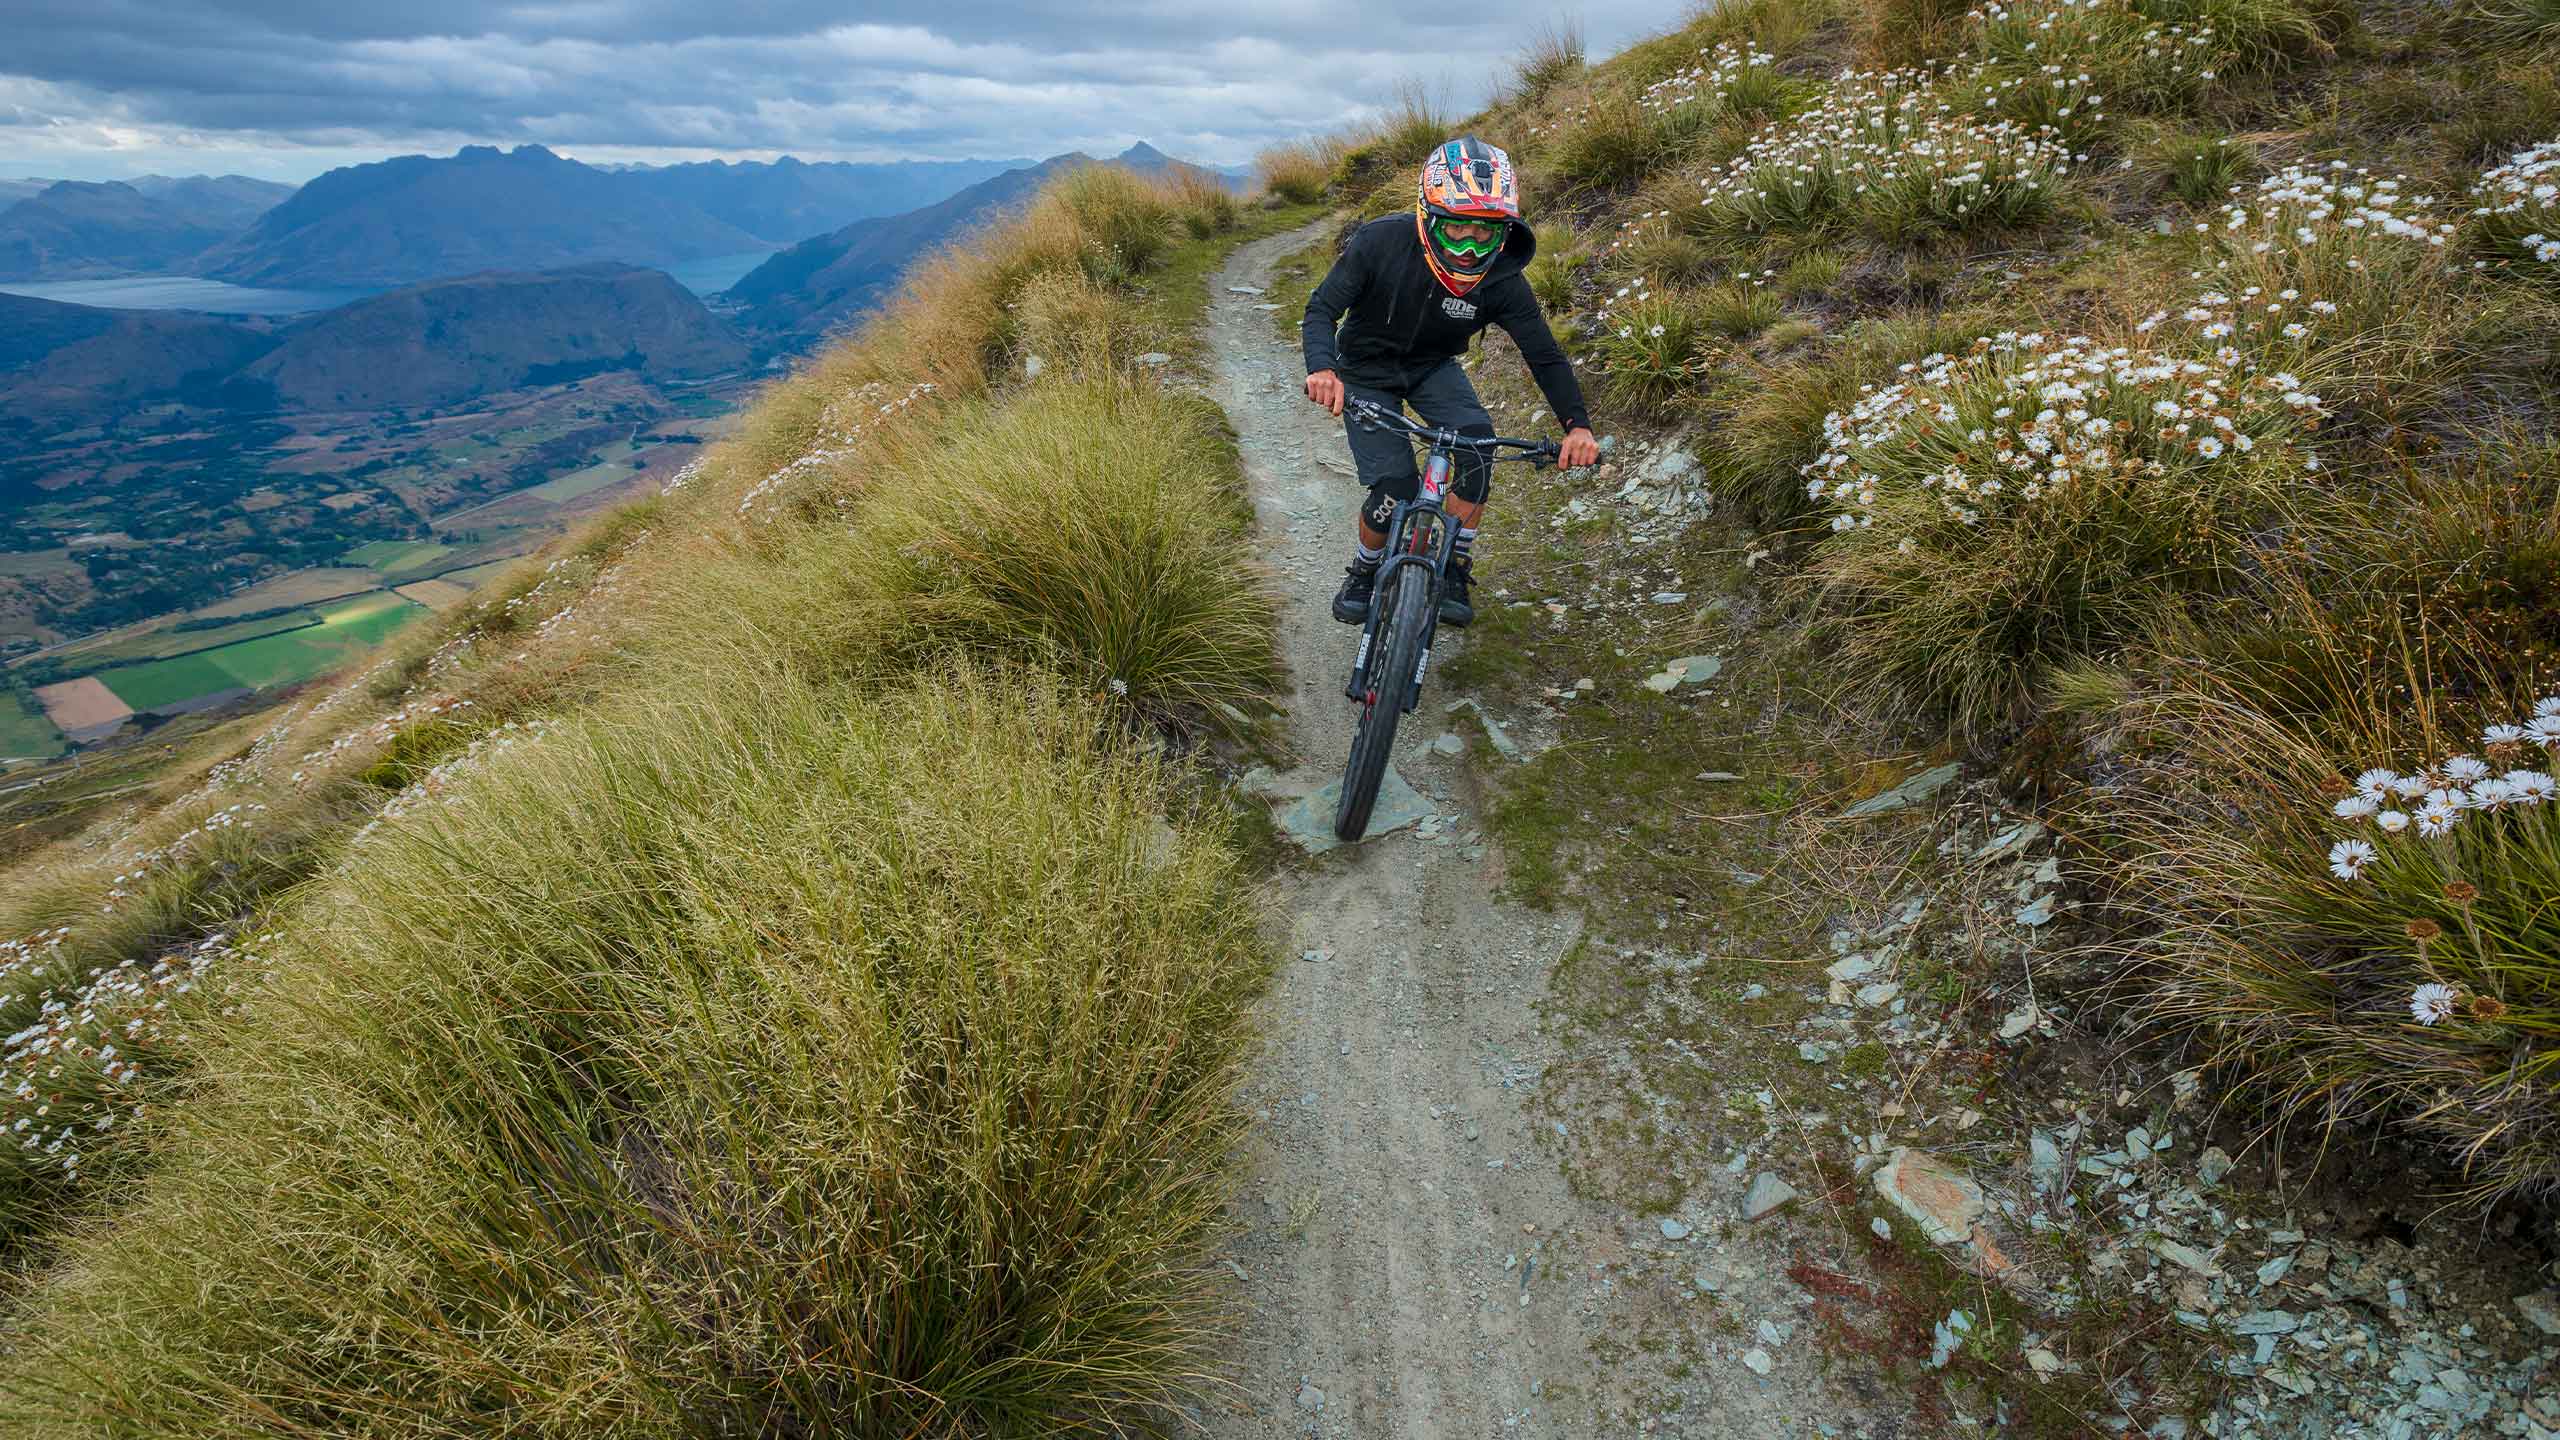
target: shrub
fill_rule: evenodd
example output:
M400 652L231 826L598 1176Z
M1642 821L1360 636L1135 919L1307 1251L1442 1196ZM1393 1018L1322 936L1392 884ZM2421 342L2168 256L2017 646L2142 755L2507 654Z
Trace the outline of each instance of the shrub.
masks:
M1714 236L1801 234L1849 224L1890 240L1913 241L1936 235L2017 228L2039 223L2054 212L2057 188L2071 171L2071 155L2056 139L2005 121L1988 123L1954 113L1934 76L1906 71L1844 75L1822 101L1800 116L1764 131L1734 162L1700 181L1704 193L1683 224Z
M1846 274L1847 260L1839 251L1825 249L1806 252L1790 260L1778 281L1781 292L1790 299L1832 299Z
M1640 279L1623 288L1595 317L1599 330L1586 351L1613 403L1639 410L1654 409L1692 389L1706 358L1706 333L1690 297L1674 292L1655 293Z
M1400 87L1391 106L1366 129L1365 137L1340 151L1331 180L1333 187L1355 195L1402 180L1408 181L1432 149L1454 137L1456 121L1435 104L1420 82L1408 82Z
M1967 13L1964 0L1873 0L1865 8L1862 48L1871 61L1884 68L1915 66L1951 57L1962 47Z
M1769 329L1784 316L1779 296L1763 281L1736 281L1698 291L1691 303L1699 325L1711 334L1730 339L1746 339Z
M2164 704L2196 763L2179 779L2158 785L2133 825L2140 889L2164 925L2164 981L2151 1000L2153 1015L2201 1037L2212 1058L2272 1093L2283 1112L2322 1124L2387 1120L2447 1146L2475 1179L2479 1195L2549 1190L2560 1178L2560 1026L2552 979L2560 974L2560 809L2552 803L2560 698L2545 698L2528 711L2490 709L2486 728L2449 736L2451 711L2434 706L2392 715L2388 672L2373 675L2366 748L2331 748L2308 740L2220 686L2191 691ZM2401 769L2412 752L2447 757Z
M1256 157L1257 180L1263 189L1292 204L1310 204L1322 199L1337 161L1320 142L1303 141L1266 150Z
M1831 447L1808 468L1807 495L1831 508L1834 534L1814 561L1811 574L1837 617L1842 653L1855 672L1969 735L2025 715L2045 669L2060 661L2104 653L2134 637L2178 596L2219 592L2234 580L2247 538L2301 471L2287 443L2321 404L2285 377L2251 377L2213 359L2005 333L1979 342L1961 356L1933 355L1825 424Z
M1185 229L1193 239L1204 239L1233 230L1241 220L1241 208L1235 193L1220 176L1188 166L1176 170L1164 184L1170 192L1172 203Z
M207 1049L213 1085L176 1120L170 1158L118 1223L72 1241L67 1262L34 1293L0 1378L26 1434L546 1434L1058 1432L1197 1390L1207 1372L1200 1253L1227 1200L1220 1165L1238 1125L1229 1097L1259 958L1249 889L1219 843L1165 824L1156 765L1107 741L1100 713L1034 673L957 671L880 699L749 677L575 724L497 766L469 791L377 833L350 866L285 916L270 984Z

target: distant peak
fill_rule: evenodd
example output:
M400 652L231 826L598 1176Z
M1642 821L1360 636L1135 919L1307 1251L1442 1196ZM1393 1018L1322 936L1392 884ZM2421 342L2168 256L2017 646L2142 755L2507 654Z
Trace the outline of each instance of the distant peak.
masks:
M1158 163L1169 162L1171 158L1145 141L1140 141L1131 146L1116 158L1122 162L1133 163Z

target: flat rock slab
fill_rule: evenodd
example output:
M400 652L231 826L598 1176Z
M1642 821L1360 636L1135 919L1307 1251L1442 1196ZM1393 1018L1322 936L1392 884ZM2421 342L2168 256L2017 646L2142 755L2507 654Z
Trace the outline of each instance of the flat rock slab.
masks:
M1880 1197L1920 1225L1927 1238L1938 1244L1958 1244L1970 1238L1985 1202L1981 1191L1971 1179L1928 1152L1906 1147L1894 1150L1887 1165L1877 1171L1873 1180Z
M1275 814L1275 822L1290 839L1311 854L1327 852L1342 845L1332 830L1342 790L1338 777ZM1391 764L1382 780L1364 839L1377 837L1407 828L1436 813L1433 803L1417 792Z
M1743 1201L1742 1212L1744 1220L1755 1222L1783 1208L1798 1198L1799 1192L1776 1174L1762 1172L1752 1180Z

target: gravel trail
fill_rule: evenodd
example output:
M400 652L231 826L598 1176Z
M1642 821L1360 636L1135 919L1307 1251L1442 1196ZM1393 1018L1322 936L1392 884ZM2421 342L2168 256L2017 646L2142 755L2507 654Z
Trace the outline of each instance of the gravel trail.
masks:
M1592 1339L1613 1321L1608 1262L1625 1260L1631 1216L1595 1212L1572 1194L1526 1106L1552 1058L1536 1010L1580 925L1496 900L1500 856L1481 835L1482 809L1450 741L1446 707L1458 695L1435 683L1399 734L1394 761L1428 819L1309 860L1278 882L1284 965L1262 1007L1266 1048L1245 1099L1258 1118L1232 1254L1250 1309L1235 1407L1209 1425L1220 1436L1464 1437L1582 1435L1628 1402L1594 1369ZM1269 785L1278 806L1338 782L1354 714L1341 693L1357 634L1329 617L1357 496L1339 423L1305 401L1297 349L1277 338L1261 297L1229 288L1267 286L1272 263L1320 233L1317 227L1245 245L1212 283L1216 394L1238 429L1264 553L1279 585L1295 768ZM1695 1434L1776 1434L1754 1402ZM1310 808L1313 829L1330 828L1331 792ZM1498 489L1489 524L1503 524Z

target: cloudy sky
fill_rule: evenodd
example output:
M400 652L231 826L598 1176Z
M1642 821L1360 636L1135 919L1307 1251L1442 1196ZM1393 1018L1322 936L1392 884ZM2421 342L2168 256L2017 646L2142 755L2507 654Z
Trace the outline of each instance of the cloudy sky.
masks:
M1459 109L1473 108L1539 27L1576 13L1596 56L1677 22L1682 0L1481 0L1470 6L1311 0L1277 6L1182 0L992 3L988 0L737 0L0 0L0 174L105 179L148 173L238 172L297 182L335 165L475 143L538 142L583 159L1010 157L1118 150L1139 139L1212 164L1242 162L1271 141L1331 128L1381 104L1401 81L1418 80Z

